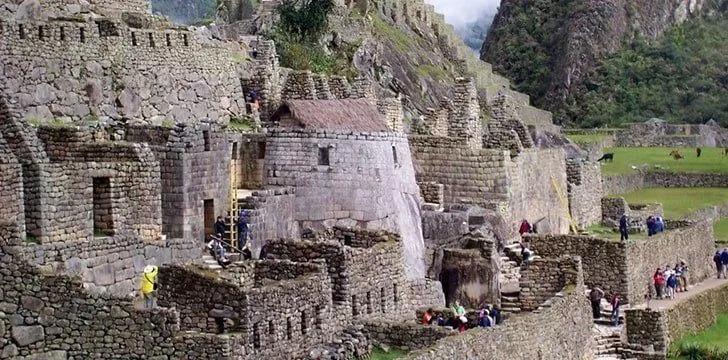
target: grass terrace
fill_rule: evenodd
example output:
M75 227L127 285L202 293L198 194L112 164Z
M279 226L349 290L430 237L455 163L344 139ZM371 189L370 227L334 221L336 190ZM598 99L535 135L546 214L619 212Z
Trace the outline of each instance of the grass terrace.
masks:
M665 217L671 219L678 219L698 210L711 206L728 204L728 188L645 188L625 194L619 195L625 198L629 204L648 203L661 203L665 212Z
M372 351L369 360L393 360L403 358L407 353L397 348L391 348L386 351L379 347L375 347Z
M721 247L728 246L728 218L723 218L714 223L714 231L715 235L716 243L721 244Z
M699 333L687 336L674 342L670 348L670 359L728 359L728 314L721 314L718 318L715 324L711 327Z
M618 175L632 173L637 169L654 170L663 170L677 172L706 173L728 173L728 157L723 156L723 149L717 148L703 148L701 157L697 158L695 148L682 148L678 149L684 160L674 160L669 154L675 148L610 148L604 149L604 153L615 153L614 162L603 162L602 171L604 175ZM578 136L593 136L591 135L574 135Z
M600 133L594 133L592 134L579 134L567 135L567 138L573 142L580 145L587 145L599 143L603 141L612 135Z

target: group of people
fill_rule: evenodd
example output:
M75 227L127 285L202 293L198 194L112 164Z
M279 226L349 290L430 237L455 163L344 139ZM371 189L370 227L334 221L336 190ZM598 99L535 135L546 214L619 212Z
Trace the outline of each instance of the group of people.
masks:
M681 261L672 268L668 265L663 268L657 268L653 276L653 283L656 295L656 299L674 299L677 292L683 292L688 291L689 282L688 277L689 270L687 264L683 261Z
M422 322L423 325L433 325L449 327L453 329L458 329L459 332L463 332L468 329L469 324L465 308L456 300L451 306L452 316L446 319L442 313L437 313L431 308L426 311L423 315ZM478 312L478 318L477 327L493 327L502 323L502 319L500 311L496 306L486 305Z
M207 249L220 266L226 267L230 262L227 255L226 245L230 245L223 240L223 235L226 232L227 226L222 216L218 216L214 225L214 234L209 236L209 240L207 244ZM236 226L237 226L238 233L237 237L239 246L243 259L248 260L252 258L252 253L248 244L248 239L250 234L248 225L249 221L249 217L247 211L243 210L239 214Z
M649 216L646 220L646 224L649 237L665 231L666 229L666 225L664 219L659 215L657 216ZM623 214L619 220L619 224L620 240L624 241L629 239L629 219L627 215Z
M728 269L728 248L724 248L722 252L720 250L716 251L715 256L714 254L713 260L715 264L717 273L717 278L720 279L721 277L726 278L726 273Z
M589 299L591 304L593 316L594 319L600 319L602 316L602 309L601 304L605 294L603 290L598 287L594 286L589 292ZM613 294L610 301L611 309L610 321L613 326L617 326L619 324L620 308L622 304L622 298L617 294Z

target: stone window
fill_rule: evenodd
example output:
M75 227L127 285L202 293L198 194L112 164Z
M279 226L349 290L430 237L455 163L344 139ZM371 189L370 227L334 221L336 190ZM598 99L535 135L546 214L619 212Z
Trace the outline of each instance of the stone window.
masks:
M275 329L274 322L271 320L269 320L268 325L268 330L269 335L275 335Z
M183 34L183 40L184 46L189 46L188 36L187 34Z
M397 150L395 146L393 144L392 148L393 160L395 165L398 165L398 161Z
M65 27L60 27L60 31L59 36L61 41L65 41L66 39L65 31Z
M86 38L85 33L85 27L80 27L79 32L80 37L80 41L81 43L85 43Z
M19 24L18 26L18 30L19 38L22 39L26 39L26 35L25 28L23 24Z
M373 310L372 303L372 296L371 291L368 291L366 295L367 307L367 314L372 314Z
M330 152L328 147L319 147L318 150L318 165L325 166L329 166L330 164Z
M351 300L352 312L352 316L356 317L357 316L359 315L359 310L358 308L356 295L352 295Z
M168 33L165 34L166 41L166 45L169 47L171 47L172 46L171 35Z
M305 311L302 311L301 314L301 333L305 335L307 333L308 329L308 322L307 315Z
M322 330L324 316L325 316L324 312L324 308L322 306L318 306L316 309L316 313L315 324L317 329Z
M292 338L292 322L290 317L289 316L286 320L286 336L287 340L291 340Z
M39 26L38 27L38 39L42 41L45 38L44 27L45 26L41 25Z
M113 203L110 178L106 177L95 177L93 180L93 226L94 234L102 236L112 235L114 228L112 203Z
M261 348L261 340L260 327L260 323L256 323L254 326L253 331L253 345L255 349L257 349Z
M150 32L149 34L148 32L149 46L153 48L155 47L155 43L153 33Z
M261 160L264 159L265 159L266 147L266 142L258 142L258 148L257 159Z
M231 156L232 160L237 160L238 158L238 144L237 142L233 142L232 148L232 152Z
M138 42L135 31L134 33L133 31L131 34L132 45L134 46L138 46Z
M393 301L395 305L397 305L399 301L398 286L395 282L393 285Z
M386 292L384 287L383 286L380 290L380 307L381 313L386 313Z
M204 151L210 151L211 149L211 145L210 132L206 130L204 132L203 130L204 149Z

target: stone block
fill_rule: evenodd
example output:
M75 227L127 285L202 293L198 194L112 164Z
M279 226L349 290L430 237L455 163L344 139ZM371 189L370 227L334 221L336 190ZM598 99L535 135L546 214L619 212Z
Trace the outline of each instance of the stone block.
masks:
M44 330L42 326L37 325L35 326L13 326L11 329L11 334L13 339L18 345L22 347L41 341L45 338Z

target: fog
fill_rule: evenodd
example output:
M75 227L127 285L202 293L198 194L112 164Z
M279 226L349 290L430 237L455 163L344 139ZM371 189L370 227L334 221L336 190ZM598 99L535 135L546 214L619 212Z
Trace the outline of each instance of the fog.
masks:
M472 48L475 52L479 52L480 48L500 4L500 0L425 0L434 5L437 11L444 14L447 21L454 26L457 32L467 45Z

